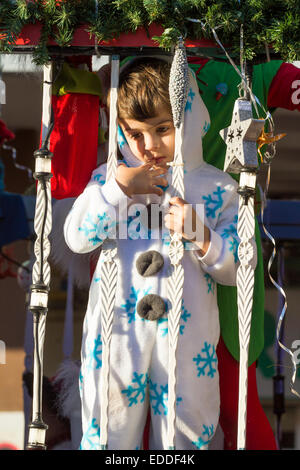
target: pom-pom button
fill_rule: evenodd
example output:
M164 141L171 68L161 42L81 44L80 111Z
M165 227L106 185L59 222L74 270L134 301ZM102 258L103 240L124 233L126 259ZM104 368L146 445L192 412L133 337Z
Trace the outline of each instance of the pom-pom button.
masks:
M159 296L155 294L148 294L139 301L137 307L137 312L140 316L142 318L146 320L153 321L157 320L163 316L166 310L166 305L163 299Z
M152 276L158 273L162 268L164 264L164 260L162 256L158 251L152 250L153 251L148 251L141 254L138 258L136 262L136 267L138 272L141 276L146 277Z

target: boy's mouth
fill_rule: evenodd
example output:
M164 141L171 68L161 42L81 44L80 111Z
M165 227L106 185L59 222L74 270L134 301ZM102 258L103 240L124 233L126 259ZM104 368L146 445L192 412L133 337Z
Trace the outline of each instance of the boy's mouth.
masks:
M151 162L152 162L156 164L164 163L166 159L166 157L162 156L160 157L153 157L148 161Z
M167 161L167 157L163 156L156 156L158 157L150 156L152 157L146 156L145 161L147 163L149 163L156 166L165 166L165 165Z
M155 163L160 164L158 163L163 163L166 159L166 157L159 157L154 159Z

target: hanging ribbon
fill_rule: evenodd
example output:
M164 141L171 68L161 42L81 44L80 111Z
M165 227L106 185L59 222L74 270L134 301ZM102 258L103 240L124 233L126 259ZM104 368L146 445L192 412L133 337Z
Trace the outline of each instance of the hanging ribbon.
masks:
M292 351L285 346L280 340L282 326L287 308L287 298L284 290L274 279L271 274L271 269L272 265L277 253L275 240L267 229L264 224L264 214L270 182L271 167L269 162L268 167L264 192L261 195L261 217L262 227L266 236L271 242L273 246L272 253L268 262L268 272L269 278L275 287L284 299L284 304L281 313L280 313L276 331L277 342L282 349L291 356L291 360L293 365L293 372L291 381L290 385L290 389L291 393L300 398L300 394L295 390L294 386L296 378L297 368L295 357Z
M12 265L21 266L21 264L14 260L11 256L12 249L6 248L0 248L0 279L3 279L7 277L11 277L15 278L17 277L17 273L16 272L12 270Z
M5 150L7 150L11 152L11 154L15 168L20 169L18 170L26 171L29 179L33 181L33 173L31 169L23 165L21 165L18 163L17 162L17 153L16 148L6 144L3 144L2 147Z

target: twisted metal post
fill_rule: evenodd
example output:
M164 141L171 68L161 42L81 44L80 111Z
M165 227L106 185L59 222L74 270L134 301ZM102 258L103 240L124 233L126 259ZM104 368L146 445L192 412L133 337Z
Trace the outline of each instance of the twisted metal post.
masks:
M53 69L52 62L44 67L42 134L42 147L34 153L35 159L35 170L34 177L37 181L37 193L34 226L36 237L34 248L35 260L32 271L32 283L30 291L29 309L33 315L34 360L33 365L33 389L32 412L32 420L29 426L29 435L28 439L27 450L46 450L45 439L48 426L43 422L42 413L43 366L43 359L46 319L48 308L48 297L50 285L50 267L47 260L50 253L50 243L48 237L50 233L52 224L51 188L50 184L51 174L51 159L52 155L48 148L51 129L51 109L52 81Z

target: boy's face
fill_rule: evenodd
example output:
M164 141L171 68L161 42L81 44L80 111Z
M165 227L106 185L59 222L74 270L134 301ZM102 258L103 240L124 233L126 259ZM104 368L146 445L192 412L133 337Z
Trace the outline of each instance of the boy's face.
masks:
M129 147L136 158L145 163L154 163L156 166L165 167L167 163L173 161L175 146L175 130L172 117L168 110L165 108L160 108L157 117L147 119L144 121L137 121L133 119L123 119L119 121L119 123L127 140Z

